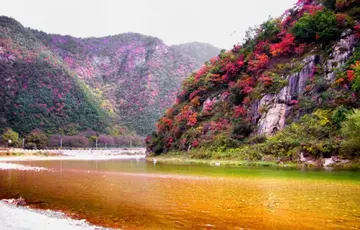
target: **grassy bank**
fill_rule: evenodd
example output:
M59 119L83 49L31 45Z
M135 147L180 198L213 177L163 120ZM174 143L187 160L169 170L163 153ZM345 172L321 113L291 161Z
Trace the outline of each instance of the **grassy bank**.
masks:
M292 161L284 162L277 161L274 159L270 159L261 161L257 161L249 160L242 158L222 158L211 152L206 151L202 150L194 150L189 152L170 152L166 154L155 156L150 155L146 160L152 161L154 157L158 162L162 163L177 164L207 164L214 165L220 163L220 165L237 166L253 166L274 167L296 167L299 165L295 162L290 162Z
M187 152L169 152L169 153L156 156L151 155L147 157L147 161L152 161L155 157L158 163L177 164L205 164L212 165L239 166L272 167L301 168L305 167L312 168L322 168L325 160L324 158L320 158L304 162L300 162L299 159L293 160L280 160L276 159L272 156L264 156L262 160L252 160L242 157L222 158L218 153L201 150L194 150ZM347 162L342 162L334 163L331 167L335 168L352 169L360 169L360 159L354 159Z

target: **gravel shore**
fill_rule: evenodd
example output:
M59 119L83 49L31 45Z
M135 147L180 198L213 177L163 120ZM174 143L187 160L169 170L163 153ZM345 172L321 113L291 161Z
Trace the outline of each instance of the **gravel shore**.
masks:
M75 220L67 217L62 213L49 210L37 210L26 207L18 207L15 205L7 203L4 199L0 203L0 222L1 224L0 229L5 230L38 230L47 229L58 230L56 229L62 230L64 229L69 230L98 229L96 230L104 229L108 229L97 226L93 226L84 220Z

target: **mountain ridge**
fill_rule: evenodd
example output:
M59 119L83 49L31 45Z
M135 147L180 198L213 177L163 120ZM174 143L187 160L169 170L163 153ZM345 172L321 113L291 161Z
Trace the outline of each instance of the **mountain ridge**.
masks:
M23 27L20 23L13 19L2 16L0 20L3 32L1 38L3 42L2 47L5 53L16 53L16 55L6 55L20 60L23 52L25 57L35 62L41 59L43 54L49 55L54 63L69 71L84 86L84 90L95 99L98 108L108 114L107 120L109 124L120 124L136 131L141 135L145 135L153 130L153 124L160 116L161 112L175 100L175 92L180 86L180 82L194 69L198 67L194 61L198 60L168 46L158 38L137 33L128 33L97 38L77 38L67 35L48 34L44 32ZM10 114L1 114L3 121L10 117ZM5 121L1 127L12 126ZM85 129L90 127L79 125ZM28 57L28 53L34 56Z

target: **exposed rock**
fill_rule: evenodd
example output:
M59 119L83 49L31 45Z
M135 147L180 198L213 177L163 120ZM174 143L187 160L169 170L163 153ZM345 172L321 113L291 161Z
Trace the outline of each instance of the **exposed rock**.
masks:
M264 96L260 101L259 107L264 107L270 105L272 102L273 104L274 95L268 94Z
M313 74L314 67L320 62L321 57L317 55L312 55L305 58L302 62L304 65L300 72L288 76L288 85L281 89L281 91L276 95L265 95L260 101L260 103L256 104L258 108L264 107L269 108L268 113L262 116L258 124L258 134L272 135L275 131L283 129L285 124L287 111L291 110L292 101L302 96L308 81ZM334 47L332 54L330 55L331 59L326 62L327 81L331 82L335 80L336 76L332 69L342 67L351 56L354 51L356 44L358 40L356 36L350 33L345 31L342 37L343 37ZM255 111L255 109L252 109L254 115L259 116Z
M300 162L304 162L308 161L308 158L305 157L303 152L301 152L299 156L299 158Z
M306 58L305 58L303 62L306 63L300 72L299 71L298 78L297 91L297 95L299 95L303 93L306 86L307 82L312 75L313 71L313 69L316 65L319 58L319 56L315 55L313 55ZM291 84L290 80L289 82L290 88L292 88ZM296 80L295 78L295 82L296 84Z
M305 58L302 62L304 66L303 67L300 72L287 76L288 81L288 85L283 88L277 95L265 95L260 101L258 108L265 107L270 109L260 120L258 126L258 134L272 135L277 131L283 129L285 126L286 117L289 113L292 107L292 100L296 99L303 94L308 80L312 76L313 70L320 58L320 57L316 55L312 55Z
M333 47L333 51L330 55L330 59L329 59L326 64L327 80L332 83L335 79L335 74L333 70L334 68L338 68L342 67L345 63L352 55L355 49L355 45L357 44L358 40L357 36L353 34L352 34L343 38ZM345 36L346 34L347 33L342 34Z
M255 100L251 105L251 110L250 119L251 119L253 124L257 124L257 123L261 116L259 112L260 104L260 100Z
M258 134L263 135L261 134L270 135L276 133L277 131L282 130L285 126L285 124L287 112L290 107L285 104L276 104L271 108L270 108L268 112L260 119L259 124Z
M331 167L335 165L340 165L345 164L350 162L349 160L345 159L341 159L335 156L334 156L330 158L325 158L324 160L323 167Z
M25 206L27 204L23 198L21 197L17 199L12 199L4 200L5 204L6 203L12 204L18 206Z
M325 158L324 160L323 167L330 167L336 162L331 158Z

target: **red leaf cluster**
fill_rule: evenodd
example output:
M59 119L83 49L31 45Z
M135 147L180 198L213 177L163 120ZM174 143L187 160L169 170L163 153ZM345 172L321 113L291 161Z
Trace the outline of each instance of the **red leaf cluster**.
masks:
M282 38L282 39L280 43L274 44L271 45L270 48L271 53L274 57L282 55L288 55L293 53L295 45L295 38L292 34L288 33Z

